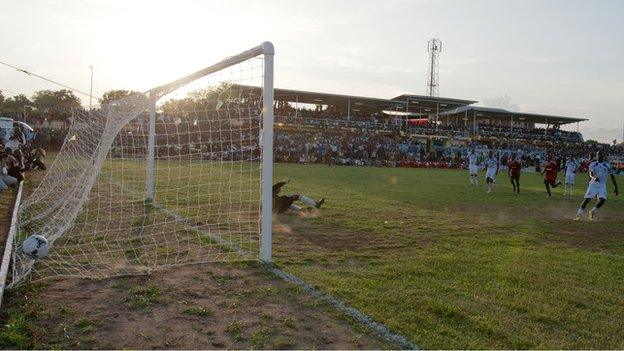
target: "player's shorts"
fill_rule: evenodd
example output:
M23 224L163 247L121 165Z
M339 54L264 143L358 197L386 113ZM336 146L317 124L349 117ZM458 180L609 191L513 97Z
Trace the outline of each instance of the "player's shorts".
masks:
M520 173L514 173L512 172L510 176L511 179L518 180L520 179Z
M597 182L590 182L587 190L585 194L584 198L593 198L597 197L600 198L607 199L607 189L606 184L604 184Z
M568 184L574 184L575 180L575 174L573 173L566 173L565 179L565 183Z
M296 201L296 197L294 196L275 196L273 199L273 212L276 213L283 213L287 211L292 204Z
M474 174L478 174L478 166L476 165L469 165L469 172L471 175Z
M496 171L494 170L488 170L486 173L486 178L490 178L493 182L495 180L496 176Z

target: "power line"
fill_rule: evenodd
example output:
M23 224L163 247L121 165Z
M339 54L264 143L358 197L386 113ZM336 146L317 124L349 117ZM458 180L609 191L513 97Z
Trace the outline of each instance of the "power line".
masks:
M18 71L26 74L46 81L63 87L73 91L84 95L89 97L93 97L92 95L71 87L67 85L57 82L49 78L42 76L21 68L12 65L4 62L0 61L0 64L10 67Z
M5 93L5 92L10 94L13 95L22 95L19 93L15 92L2 88L0 88L0 92Z

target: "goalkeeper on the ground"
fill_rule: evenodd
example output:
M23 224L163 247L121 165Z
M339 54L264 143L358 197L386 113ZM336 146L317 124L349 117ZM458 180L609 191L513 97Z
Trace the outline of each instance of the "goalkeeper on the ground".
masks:
M303 208L293 203L296 201L299 201L305 204L318 209L322 206L325 201L324 197L318 201L316 201L306 196L298 194L288 195L279 195L282 187L290 182L290 180L286 180L277 183L273 185L272 189L273 197L273 213L283 213L290 209L291 210L297 212L301 211Z

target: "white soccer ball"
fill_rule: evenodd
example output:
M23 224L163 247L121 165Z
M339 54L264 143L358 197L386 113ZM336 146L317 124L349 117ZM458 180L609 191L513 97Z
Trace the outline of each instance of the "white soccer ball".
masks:
M49 244L47 240L44 236L40 235L30 235L22 244L22 251L28 256L32 258L42 258L47 255L49 248Z

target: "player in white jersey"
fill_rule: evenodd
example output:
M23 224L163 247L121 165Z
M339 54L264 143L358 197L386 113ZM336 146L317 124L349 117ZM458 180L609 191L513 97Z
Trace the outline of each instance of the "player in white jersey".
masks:
M566 171L565 176L565 180L564 195L573 195L575 179L575 174L580 167L580 163L571 156L565 166Z
M486 182L488 186L487 193L491 193L493 189L496 176L499 170L499 162L493 156L493 152L489 150L488 157L484 162L484 167L486 170Z
M607 178L611 178L615 189L614 193L617 197L619 194L618 185L612 172L611 165L604 158L604 156L600 151L597 156L597 161L592 161L589 166L589 171L590 181L582 203L580 207L577 211L577 215L573 220L579 220L589 201L593 198L597 198L598 200L595 206L589 212L589 221L593 220L597 211L603 206L606 201L607 195Z
M468 158L469 166L468 164L470 178L470 182L472 186L477 186L478 184L478 180L477 176L478 172L478 162L477 164L478 158L473 149L469 155Z

